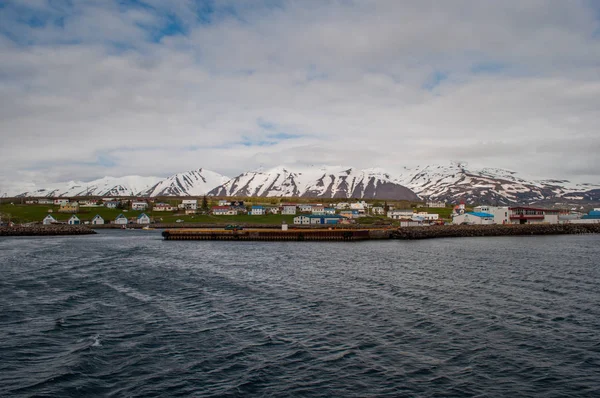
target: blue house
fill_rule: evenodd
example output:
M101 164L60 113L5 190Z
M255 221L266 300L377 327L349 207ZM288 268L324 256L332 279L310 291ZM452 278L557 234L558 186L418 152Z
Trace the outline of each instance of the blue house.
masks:
M588 214L581 217L581 219L594 220L600 220L600 210L593 210L588 213Z
M264 215L265 213L265 208L262 206L252 206L250 215Z

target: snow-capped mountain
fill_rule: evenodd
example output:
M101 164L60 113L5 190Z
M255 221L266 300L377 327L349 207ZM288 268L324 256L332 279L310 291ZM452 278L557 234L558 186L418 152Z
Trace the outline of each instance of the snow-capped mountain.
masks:
M504 169L492 168L475 169L471 168L466 163L452 162L447 165L429 165L412 169L406 168L399 178L400 182L414 191L422 198L455 202L462 200L468 203L503 204L534 203L559 199L570 201L595 201L600 199L600 187L589 184L574 184L564 180L528 180L518 176L516 172Z
M378 198L408 200L418 200L417 196L409 189L401 185L388 174L379 169L358 170L350 167L332 166L314 167L292 171L285 167L279 167L264 171L246 172L213 189L209 194L216 196L245 196L268 197L310 197L333 198L362 198L369 199Z
M160 181L161 177L124 176L126 177L104 177L100 179L88 182L82 182L72 181L64 183L53 184L44 188L31 187L27 192L23 192L15 196L18 197L64 197L87 196L131 196L139 194L146 191Z
M493 168L473 169L465 163L453 162L445 165L430 165L412 168L404 168L400 174L392 174L380 169L369 169L361 170L350 167L335 166L291 168L282 166L264 171L249 171L230 179L210 170L199 169L173 175L167 178L131 176L115 178L108 177L88 182L70 182L39 188L27 183L26 191L17 196L30 197L125 196L200 196L205 194L213 196L346 198L413 200L442 200L455 203L461 200L471 204L497 204L578 203L600 202L600 185L586 184L573 184L568 181L551 179L541 180L527 179L510 170Z
M229 178L218 173L200 168L196 170L175 174L159 182L146 191L141 194L145 196L153 197L158 196L200 196L206 194L215 187L227 182Z

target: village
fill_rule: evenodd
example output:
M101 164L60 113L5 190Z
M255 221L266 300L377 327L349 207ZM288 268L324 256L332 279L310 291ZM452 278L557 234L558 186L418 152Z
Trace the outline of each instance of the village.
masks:
M82 225L114 225L119 226L161 224L218 223L231 223L278 224L287 223L300 226L337 225L359 224L364 225L375 224L381 226L408 227L435 225L568 224L600 223L600 208L595 208L586 214L571 210L518 206L468 206L464 203L454 204L438 201L430 201L418 203L405 203L356 200L324 203L312 202L299 202L260 203L262 199L250 198L253 200L209 199L205 196L200 198L157 200L142 198L99 198L87 199L65 198L30 198L19 204L5 202L0 208L0 223L5 224L17 222L27 223ZM27 208L37 210L27 214Z

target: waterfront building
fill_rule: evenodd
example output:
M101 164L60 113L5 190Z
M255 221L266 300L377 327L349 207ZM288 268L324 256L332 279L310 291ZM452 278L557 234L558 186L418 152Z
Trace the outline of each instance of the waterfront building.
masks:
M80 225L81 223L80 219L74 214L69 218L69 219L67 223L70 225Z
M483 205L474 207L473 211L477 213L477 212L493 214L494 218L494 224L510 224L509 213L509 207L505 206L500 207L496 206L491 206Z
M416 219L401 219L400 222L400 227L408 227L421 226L423 222Z
M150 217L144 213L143 213L138 216L136 221L138 225L139 224L150 224Z
M512 224L529 224L544 223L557 224L560 211L561 210L526 207L518 206L520 207L509 207L508 216L509 222Z
M489 213L477 212L467 212L469 213L458 214L453 217L452 223L456 225L466 224L471 225L489 225L494 224L494 215Z
M124 225L128 224L128 220L127 219L123 214L119 214L114 221L114 224Z
M417 218L417 217L423 221L435 221L439 220L439 214L433 213L423 212L419 212L414 214L413 215L413 219Z
M52 215L48 215L43 219L42 224L45 225L49 225L57 222L57 221Z
M294 224L299 225L310 225L329 224L329 225L341 223L347 220L345 217L338 215L302 215L294 218L293 220Z
M96 225L103 225L105 223L103 218L99 215L97 215L92 219L91 224Z

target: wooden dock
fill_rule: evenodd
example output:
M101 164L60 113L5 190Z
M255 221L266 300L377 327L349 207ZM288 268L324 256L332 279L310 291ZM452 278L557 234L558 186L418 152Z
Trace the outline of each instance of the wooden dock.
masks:
M214 229L170 229L163 231L162 235L165 240L216 240L239 241L355 241L372 239L370 231L366 229L291 229L287 230L275 229L242 229L236 230Z

